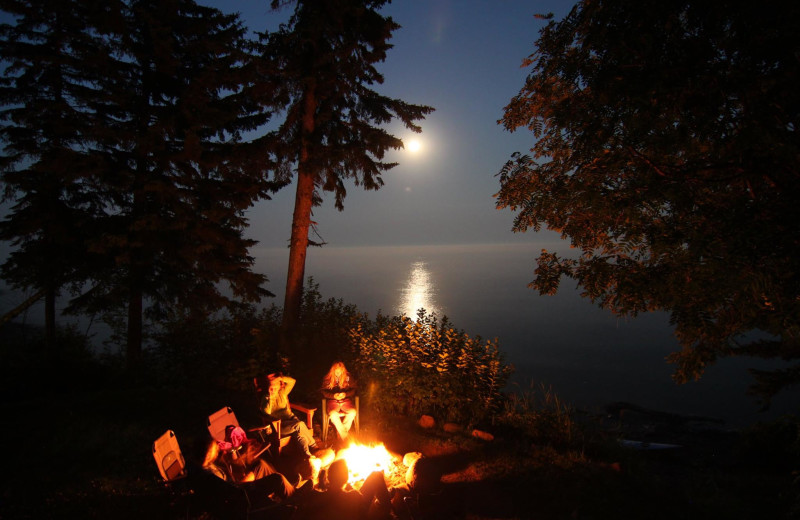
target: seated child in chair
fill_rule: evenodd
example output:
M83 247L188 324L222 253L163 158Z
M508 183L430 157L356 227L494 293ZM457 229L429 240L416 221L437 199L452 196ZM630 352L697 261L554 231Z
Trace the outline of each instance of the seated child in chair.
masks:
M357 413L353 400L356 390L355 380L345 367L344 362L338 361L333 364L323 380L321 392L327 401L326 408L330 422L334 425L341 439L346 440Z
M269 382L268 392L262 397L261 406L261 411L269 417L281 420L280 431L280 437L289 436L300 446L306 458L312 458L310 448L315 447L315 439L306 424L295 416L290 407L289 394L297 381L293 378L277 374L270 374L268 378Z

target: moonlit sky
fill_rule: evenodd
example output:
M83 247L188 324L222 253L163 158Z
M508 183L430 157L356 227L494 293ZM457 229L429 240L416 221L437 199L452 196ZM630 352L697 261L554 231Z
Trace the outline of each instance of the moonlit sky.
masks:
M530 132L509 133L497 124L505 106L523 85L528 70L521 68L521 61L534 52L540 29L547 23L533 15L551 13L560 20L575 3L565 0L397 0L380 11L402 26L389 41L394 45L384 62L376 65L385 78L384 84L372 87L382 93L412 103L432 106L437 110L421 122L422 134L415 134L398 125L390 127L390 132L402 138L407 148L386 157L400 164L383 175L385 184L379 191L365 191L348 180L344 211L335 210L331 193L323 193L324 205L314 209L313 219L321 238L331 246L463 244L553 240L553 232L512 234L513 212L496 209L493 195L500 189L496 174L514 151L528 152L534 142ZM247 235L259 241L260 248L288 245L295 188L291 184L268 201L259 202L248 214L251 225ZM226 12L239 12L246 27L253 31L273 29L291 14L289 8L271 14L266 0L199 0ZM420 150L411 152L409 142L418 139Z
M564 246L554 232L512 234L513 212L496 210L494 195L500 188L496 174L515 151L527 152L535 142L527 130L509 134L498 123L504 108L523 85L528 69L520 68L523 60L535 52L535 43L547 22L533 15L551 13L560 21L576 3L572 0L396 0L381 11L402 26L393 35L386 62L376 64L386 81L375 90L410 103L433 106L436 110L420 123L424 132L416 135L395 124L389 131L403 139L407 148L385 158L401 164L383 175L385 184L379 191L365 191L348 180L344 212L334 209L331 194L323 193L324 205L313 210L316 229L328 247L310 250L307 274L325 280L323 295L341 297L365 311L396 311L392 303L399 297L399 310L409 315L420 306L445 312L471 333L492 337L502 334L504 350L515 355L520 371L553 381L563 395L577 399L631 400L655 407L677 401L707 407L692 413L713 413L729 406L742 415L744 369L731 376L710 369L700 385L673 386L663 356L676 345L663 316L640 317L632 325L603 313L565 288L555 298L543 300L525 286L533 277L534 260L542 246ZM257 203L249 212L248 236L259 242L253 250L257 270L271 278L267 288L278 295L274 302L281 305L295 188L291 184L269 200ZM245 26L252 31L274 30L292 11L269 12L269 0L196 0L228 13L239 12ZM414 246L437 246L446 260L406 257ZM7 294L0 279L0 313L20 303L25 295ZM7 258L8 244L0 241L0 264ZM475 267L466 268L458 263L485 267L494 276L485 276ZM517 249L531 250L529 255L511 254ZM411 152L411 140L418 140L419 149ZM472 244L496 244L490 248L477 248ZM389 260L402 263L392 271ZM651 325L646 320L665 322Z

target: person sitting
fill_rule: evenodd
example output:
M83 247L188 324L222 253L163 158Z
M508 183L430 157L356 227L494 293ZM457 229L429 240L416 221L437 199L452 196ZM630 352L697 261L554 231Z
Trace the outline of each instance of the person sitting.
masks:
M294 378L278 374L268 374L269 385L267 393L261 399L261 411L272 420L280 419L280 437L290 437L300 448L307 459L312 458L311 449L316 447L316 442L311 432L306 424L295 416L290 407L289 396L296 382Z
M353 403L356 390L355 380L347 370L343 362L337 360L330 368L323 380L321 391L326 400L326 408L329 420L335 427L340 439L343 441L347 439L351 427L356 417L357 411Z
M295 490L286 478L266 461L258 456L257 452L258 448L255 444L247 443L236 445L229 449L225 449L224 443L213 440L208 446L202 465L203 470L220 479L244 488L249 495L264 501L282 502L291 496Z
M323 518L327 520L375 520L391 518L391 508L390 495L382 471L375 471L368 476L359 490L354 489L348 485L349 470L345 459L337 459L331 463L327 470L327 488L323 491L317 491L300 505L296 513L296 518L300 520Z

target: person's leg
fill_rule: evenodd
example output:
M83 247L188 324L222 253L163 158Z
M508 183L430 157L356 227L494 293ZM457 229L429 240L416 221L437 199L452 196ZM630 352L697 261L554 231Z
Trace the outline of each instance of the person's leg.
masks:
M341 407L341 412L344 413L344 419L340 422L342 422L343 430L348 433L355 419L356 415L356 410L352 403L348 400L343 403Z
M281 502L291 496L295 489L281 473L273 473L262 478L246 484L245 487L248 491L248 495L252 499L256 497L261 500L268 498L277 502ZM251 490L254 490L256 494L255 497L251 495Z
M316 441L313 436L313 433L309 429L305 422L299 421L298 424L298 434L301 439L301 446L303 446L303 451L309 456L311 455L309 449L316 446Z
M297 431L298 427L299 420L295 417L290 418L282 419L280 425L280 436L282 437L291 436Z
M340 413L338 410L329 414L330 421L334 426L339 436L342 440L346 440L348 429L350 428L345 428L342 422Z
M306 425L295 417L292 418L281 421L281 437L290 437L292 443L297 443L306 457L311 457L309 446L316 444Z

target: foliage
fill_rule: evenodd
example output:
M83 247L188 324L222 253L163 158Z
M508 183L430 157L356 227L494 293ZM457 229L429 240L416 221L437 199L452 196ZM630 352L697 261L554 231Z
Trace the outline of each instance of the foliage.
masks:
M252 383L248 387L249 378L236 377L247 367L252 364L251 360L255 358L255 348L251 331L256 327L258 320L255 310L252 306L242 305L220 315L212 317L205 317L178 309L173 311L168 319L163 321L159 330L154 336L157 344L151 351L163 368L163 372L167 374L176 381L200 380L217 387L252 388Z
M253 392L252 378L275 372L282 372L298 380L293 395L296 400L314 402L318 399L321 379L334 360L342 360L351 366L354 355L348 332L353 322L360 316L355 306L346 304L340 299L323 300L317 284L310 277L304 293L303 312L298 333L294 336L291 352L281 350L280 341L281 310L273 305L259 311L250 304L239 304L213 316L204 316L176 309L163 321L154 337L156 344L151 352L158 359L161 370L175 380L200 379L221 388Z
M250 110L238 99L247 55L242 48L245 31L237 17L185 0L162 2L130 0L122 6L115 30L107 39L114 52L101 64L107 73L96 80L104 95L93 100L93 107L104 116L103 133L94 136L92 156L107 169L97 181L99 189L106 191L113 202L88 248L112 260L92 277L93 287L79 303L91 309L128 308L128 357L133 363L140 348L142 306L155 318L177 305L207 314L233 302L219 287L220 281L228 284L234 297L252 301L268 293L260 287L266 277L252 272L253 259L247 251L255 242L242 236L246 223L244 213L261 193L260 172L247 171L238 133L253 123Z
M373 322L362 321L351 332L352 341L358 350L357 367L361 383L363 399L374 409L384 414L403 414L410 415L429 414L441 421L455 421L473 425L486 420L497 411L500 403L500 394L513 368L504 364L496 341L483 341L480 336L472 337L462 331L451 327L446 316L441 321L433 314L429 315L422 308L415 319L405 316L388 317L379 314Z
M322 203L322 191L333 192L336 206L341 211L346 193L345 180L352 179L356 186L375 191L383 185L382 174L396 165L383 160L386 151L403 147L401 139L387 132L386 125L396 119L412 131L421 131L415 122L432 111L431 107L415 105L381 95L370 88L384 79L374 66L385 59L391 35L399 26L389 17L382 16L378 11L387 0L296 0L290 21L274 33L259 33L261 59L257 61L263 72L262 83L253 92L256 102L267 108L279 107L285 110L285 118L279 128L262 139L277 158L279 180L290 183L293 168L297 173L295 205L291 230L289 268L283 309L286 332L294 332L301 312L305 265L313 207ZM272 2L273 9L287 2Z
M621 316L659 309L669 310L682 350L671 355L677 383L696 378L720 356L748 355L796 360L800 355L800 205L800 142L797 137L800 96L796 36L800 30L800 6L791 3L758 10L743 0L728 2L723 10L711 3L682 1L657 3L582 1L560 22L552 21L541 31L536 52L525 62L532 70L519 94L510 101L500 122L509 131L527 127L536 139L529 156L516 153L499 173L498 207L515 209L514 231L549 229L560 232L581 254L576 260L543 250L531 287L546 295L556 292L563 277L576 279L584 296ZM773 375L760 373L758 389L766 401L783 386L800 382L800 371L796 367Z
M527 390L520 390L506 394L496 418L497 424L520 430L528 437L541 444L547 444L563 447L569 447L578 437L579 429L574 419L574 411L570 405L561 400L551 387L541 384L538 388L533 386Z
M776 469L784 471L798 471L800 467L800 418L793 416L785 416L767 423L758 423L742 431L738 447L739 455L743 462L753 467L760 468Z
M261 286L267 279L251 270L254 260L247 251L256 242L244 237L245 211L267 190L268 155L254 156L253 148L242 143L241 133L264 124L270 115L243 98L242 90L251 74L244 29L238 17L196 4L193 0L120 0L104 3L102 9L89 0L57 2L3 2L0 6L14 17L16 25L0 25L6 77L2 84L2 140L7 157L2 161L5 194L14 204L0 235L17 247L2 269L15 286L46 288L50 299L61 285L71 282L84 293L72 301L68 311L100 314L113 320L125 313L128 362L135 368L142 356L144 313L157 320L176 306L209 314L239 299L252 301L269 294ZM230 294L219 289L223 282L230 286Z
M0 329L0 394L4 403L11 402L23 395L25 400L37 400L48 397L55 393L63 395L101 388L114 378L116 372L92 351L90 338L79 332L74 325L56 328L55 340L59 348L50 355L46 355L46 342L43 330L39 327L26 327L11 322Z
M437 317L421 311L416 321L404 316L388 317L380 314L373 320L353 306L335 298L323 299L317 284L310 278L305 289L300 323L290 351L281 350L280 337L282 319L280 309L273 306L258 312L251 306L245 305L214 317L202 317L175 311L156 336L157 347L152 350L164 372L176 381L199 380L219 388L250 391L252 378L280 371L295 378L297 382L293 395L296 401L314 403L320 398L319 390L323 376L335 360L342 360L356 376L363 407L380 413L416 415L428 412L443 421L459 421L472 424L490 420L501 408L501 392L513 368L503 364L497 342L484 341L478 336L474 338L452 327L446 317L439 321Z
M333 298L323 299L318 286L310 277L303 292L303 300L298 328L293 336L293 344L290 352L285 352L289 362L290 373L297 375L298 392L306 395L313 402L320 398L322 378L334 361L343 361L351 370L354 365L357 351L351 340L349 333L354 324L367 318L352 304L347 304L341 299Z
M91 271L95 258L82 247L90 228L89 223L98 216L104 200L89 181L97 168L86 156L87 134L95 119L85 108L93 92L85 80L89 62L97 51L89 34L81 29L89 15L85 3L73 0L38 0L16 2L2 1L0 7L16 24L0 23L0 54L3 58L0 82L0 141L3 153L0 157L1 200L11 201L11 211L0 223L0 240L8 241L14 248L2 265L3 278L16 288L35 288L44 290L46 317L46 338L55 347L55 300L63 286L72 289Z

